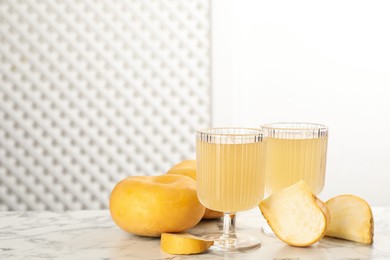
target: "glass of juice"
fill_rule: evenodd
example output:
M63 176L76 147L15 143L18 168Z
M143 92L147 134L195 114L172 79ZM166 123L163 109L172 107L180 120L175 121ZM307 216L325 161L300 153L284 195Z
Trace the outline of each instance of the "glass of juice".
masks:
M212 250L227 251L235 251L239 250L259 247L260 243L258 239L247 234L235 233L235 217L237 212L248 210L257 206L263 198L264 190L264 146L263 137L261 129L239 128L211 128L197 131L196 137L197 185L198 198L203 205L208 208L217 211L224 212L223 227L223 232L205 235L205 237L215 241Z
M273 123L261 125L264 135L264 140L266 147L265 176L265 191L267 195L291 185L303 179L310 187L313 194L318 195L322 190L324 186L326 164L328 136L328 128L324 125L312 123ZM263 227L264 233L272 233L269 227Z

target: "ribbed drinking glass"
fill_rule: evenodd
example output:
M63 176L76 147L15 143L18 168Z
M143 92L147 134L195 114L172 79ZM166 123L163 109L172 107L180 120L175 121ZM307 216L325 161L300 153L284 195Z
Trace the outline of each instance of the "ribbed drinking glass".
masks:
M328 133L328 129L325 125L310 123L273 123L267 124L261 126L264 134L264 139L266 146L266 153L265 172L266 176L265 185L265 191L267 195L287 187L303 179L309 186L314 194L317 195L321 192L324 186L327 153ZM266 226L262 229L266 233L273 232Z
M197 131L196 157L197 161L197 189L200 202L206 207L213 210L224 212L224 219L223 232L207 235L206 238L213 239L216 244L210 249L225 251L233 251L258 247L260 243L257 238L248 235L235 232L235 216L237 212L248 210L257 206L263 198L264 190L264 158L264 146L262 133L260 129L238 128L211 128Z

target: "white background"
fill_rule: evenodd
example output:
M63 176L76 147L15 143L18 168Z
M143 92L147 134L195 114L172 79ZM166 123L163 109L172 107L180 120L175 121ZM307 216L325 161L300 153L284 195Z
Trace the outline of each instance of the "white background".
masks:
M222 125L258 126L263 123L282 121L307 121L327 124L330 129L326 183L323 191L320 197L325 200L339 194L354 194L362 197L374 206L390 206L390 46L390 1L298 1L214 0L212 4L212 70L213 102L213 125Z

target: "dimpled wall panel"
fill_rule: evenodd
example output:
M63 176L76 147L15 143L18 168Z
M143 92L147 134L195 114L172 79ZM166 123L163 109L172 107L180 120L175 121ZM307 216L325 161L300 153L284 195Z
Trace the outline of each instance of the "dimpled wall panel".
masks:
M194 129L210 125L210 42L209 0L132 0L115 1L107 0L0 0L0 210L67 210L108 208L109 195L116 182L130 175L155 175L163 173L180 160L195 157Z

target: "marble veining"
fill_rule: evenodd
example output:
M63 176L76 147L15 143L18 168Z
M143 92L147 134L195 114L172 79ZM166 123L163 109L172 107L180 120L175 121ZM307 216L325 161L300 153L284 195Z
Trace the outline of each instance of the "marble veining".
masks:
M105 210L91 211L77 211L56 213L52 212L0 212L0 259L121 259L255 259L293 260L320 259L338 259L342 260L373 259L390 259L390 208L374 208L375 231L374 244L370 246L332 238L325 238L311 247L305 248L297 248L286 245L275 237L267 236L260 231L263 221L259 210L255 209L238 215L237 224L237 231L249 233L258 237L263 242L260 248L239 253L227 254L208 252L202 254L190 256L176 256L167 254L161 251L159 245L161 241L157 238L141 237L129 234L118 228L111 219L109 212ZM199 235L221 229L221 221L203 221L188 232Z

